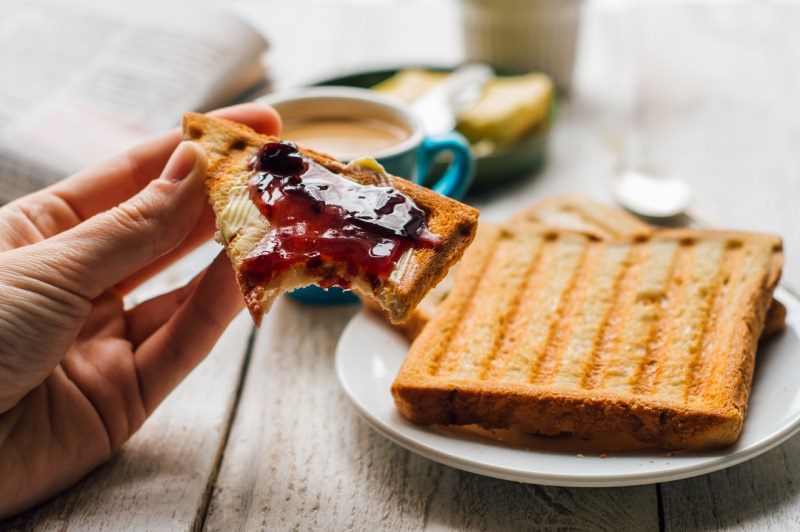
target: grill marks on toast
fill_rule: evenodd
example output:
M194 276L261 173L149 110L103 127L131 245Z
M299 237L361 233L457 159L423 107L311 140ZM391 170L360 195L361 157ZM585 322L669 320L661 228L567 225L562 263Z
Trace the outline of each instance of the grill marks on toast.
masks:
M575 339L575 335L571 334L584 304L588 303L587 297L602 250L596 245L584 244L579 262L575 268L573 276L562 298L563 303L558 312L548 339L543 357L539 364L538 369L529 376L529 382L533 383L546 384L555 378L562 356L570 341Z
M765 270L773 254L751 243L747 247L734 237L696 238L645 237L621 242L602 242L583 235L528 227L516 230L496 230L474 245L459 273L474 282L459 282L441 312L447 317L437 320L441 326L451 324L437 335L444 338L433 351L429 376L453 382L495 382L564 390L589 390L657 399L673 405L708 405L718 398L707 386L715 374L731 370L719 341L730 336L734 315L763 278L746 279L742 271Z
M612 221L606 218L601 214L587 208L581 209L570 206L565 206L560 214L564 219L562 224L559 216L543 214L544 221L547 225L569 227L572 225L567 225L571 218L576 227L580 227L586 230L594 230L604 238L612 238L619 235L620 231L615 226Z
M494 357L487 365L481 378L485 380L496 380L504 377L511 380L524 380L530 368L538 358L537 346L530 346L524 351L525 355L514 359L509 359L509 353L514 351L513 346L526 337L525 332L526 323L525 316L534 319L534 324L546 328L545 318L540 314L545 305L530 309L531 302L535 301L537 295L547 284L551 277L546 273L552 268L546 268L554 263L555 246L541 245L538 258L539 267L532 270L525 288L521 293L516 315L512 316L508 323L507 332L502 338Z
M629 312L618 311L615 315L618 322L615 326L616 343L604 343L603 348L609 358L605 372L599 380L605 389L620 393L633 393L641 368L647 361L658 332L661 317L667 305L667 295L665 288L671 280L679 245L675 241L645 242L640 244L641 262L637 267L638 275L636 285L629 287L631 301L623 308Z
M589 212L568 206L564 206L557 210L545 210L542 212L530 213L525 216L525 220L554 227L569 227L596 234L602 238L612 238L618 235L618 231L601 220L591 216Z
M713 362L712 358L713 352L721 338L718 331L727 327L730 320L729 296L733 288L730 284L730 278L733 272L741 268L745 257L744 249L739 241L731 241L726 244L726 248L710 299L708 316L704 325L702 340L694 356L689 369L689 379L685 399L694 403L699 403L702 396L704 384L708 380Z
M564 312L565 295L575 283L575 276L585 253L581 237L575 238L559 238L554 234L546 234L543 238L539 259L530 273L530 278L515 315L510 319L506 334L501 343L498 354L484 380L503 380L519 383L531 382L546 358L546 350L557 329L557 325Z
M699 402L707 403L723 393L730 387L729 382L748 370L742 367L736 355L743 347L733 339L748 333L759 335L764 322L764 316L749 315L744 322L736 319L736 309L754 304L755 293L759 285L764 282L763 276L753 275L752 271L773 271L770 275L777 279L779 273L774 273L774 262L771 258L779 250L774 243L765 240L752 243L743 243L743 249L737 251L741 256L740 266L731 271L727 284L722 284L729 293L722 304L726 312L718 319L723 326L715 331L714 344L708 346L702 358L703 366L699 373L708 376L701 389L701 395L695 399Z
M694 361L706 332L710 314L710 308L717 292L716 281L720 274L720 268L724 260L725 242L717 240L704 242L685 241L681 243L682 253L678 256L687 258L676 268L676 276L671 284L680 286L681 294L670 301L691 301L692 304L671 305L669 316L673 321L664 325L664 340L654 357L659 363L652 389L656 397L683 402L688 391Z
M692 261L688 279L682 279L685 286L684 300L694 301L693 305L681 305L674 322L669 328L672 334L659 357L660 367L655 395L662 398L684 402L687 396L692 379L692 373L696 370L697 356L707 332L713 305L719 290L719 278L724 275L725 253L726 245L724 241L708 241L710 242L684 243L685 247L692 246Z
M416 423L462 423L548 434L572 433L582 437L612 433L628 435L646 444L670 448L709 448L730 444L739 436L747 406L757 343L783 261L780 239L767 235L706 231L661 231L646 236L601 242L588 235L524 225L481 232L460 266L454 288L429 325L415 341L391 390L402 414Z
M514 297L512 302L508 306L502 318L502 324L498 330L505 331L509 323L517 313L524 296L528 291L530 283L537 265L542 254L542 250L546 247L543 240L538 239L531 242L533 249L529 256L525 258L525 254L519 254L522 261L527 263L524 267L524 272L521 272L522 268L517 265L517 272L505 272L509 274L520 272L522 273L522 281L514 292ZM494 361L498 354L504 337L503 335L495 334L492 349L484 358L481 364L481 371L479 379L484 380L492 369ZM512 249L511 252L517 251Z
M631 236L650 233L652 228L632 215L622 210L605 205L578 194L561 195L539 201L528 208L522 210L513 217L512 222L530 222L539 223L553 227L567 228L589 233L604 239Z
M641 266L642 246L640 242L634 242L633 247L625 258L617 274L611 294L605 295L609 300L605 307L602 321L596 335L589 358L588 367L583 371L582 388L591 389L602 386L604 377L614 353L615 347L618 341L619 329L624 322L624 316L628 315L635 298L636 281L639 277L639 270Z
M477 232L474 242L465 255L469 257L457 271L457 280L465 289L450 294L448 298L449 304L455 313L460 316L466 315L474 303L473 296L478 292L477 288L492 259L502 231L501 227L486 225L482 230ZM452 367L454 361L448 360L446 356L448 352L452 353L451 344L461 324L461 319L442 324L436 335L436 344L430 352L430 362L428 366L428 374L434 376L446 374L445 367Z
M631 383L631 392L637 395L648 395L652 392L656 382L662 361L660 357L664 355L668 349L673 336L673 331L669 328L675 324L683 309L680 303L685 300L688 279L691 274L693 256L692 249L678 242L676 250L670 269L670 274L665 280L665 285L657 288L658 292L647 291L643 297L663 297L648 338L646 340L646 351L634 378Z
M583 383L597 351L598 344L611 313L618 293L619 284L627 269L626 260L634 248L594 245L591 250L595 252L595 263L590 273L585 279L586 287L580 289L582 296L578 312L574 316L573 324L570 331L559 362L558 371L552 376L552 384L561 387L583 387Z
M579 231L593 235L603 240L643 237L653 232L653 228L642 222L632 215L623 210L605 205L578 194L569 194L541 200L515 214L512 219L512 224L529 223L542 224L556 230L560 229ZM451 274L442 282L433 289L413 312L410 320L398 326L411 341L417 337L425 324L433 318L438 308L453 288L454 273L451 269ZM762 337L767 337L783 329L786 310L777 300L773 300L765 325ZM603 375L599 368L606 360L600 357L591 377L586 379L588 388L597 387L596 380ZM612 323L609 335L620 329ZM609 355L604 350L601 355Z
M453 378L458 379L463 378L468 379L483 373L486 361L491 359L499 341L508 314L514 311L523 284L526 280L531 259L536 256L540 243L540 239L521 240L516 234L501 231L491 260L499 265L485 271L477 286L475 294L496 294L491 298L481 297L473 298L465 310L455 335L448 349L449 355L441 368Z

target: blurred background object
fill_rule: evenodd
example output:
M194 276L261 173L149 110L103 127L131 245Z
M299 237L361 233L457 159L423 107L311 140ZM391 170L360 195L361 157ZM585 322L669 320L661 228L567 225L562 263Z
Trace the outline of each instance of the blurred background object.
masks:
M178 117L187 110L203 110L226 104L265 84L265 73L261 58L267 46L266 41L238 17L213 9L189 9L185 7L158 5L158 10L96 4L36 2L5 8L0 23L0 204L42 187L81 168L96 163L174 125Z
M455 129L469 141L476 164L475 188L490 188L525 174L532 176L545 162L547 138L555 115L556 95L552 79L544 73L535 72L521 75L492 75L482 83L475 98L459 108L455 117ZM459 71L441 68L411 68L394 71L374 71L355 76L336 78L324 83L343 84L371 87L377 91L413 105L419 112L429 112L424 103L429 97L447 86Z
M573 62L580 0L497 1L457 0L393 2L325 1L203 2L188 6L180 1L113 4L83 1L65 4L41 0L22 4L5 2L0 28L0 204L51 183L75 171L117 153L155 133L174 126L184 110L203 110L252 98L274 90L321 83L369 87L395 73L404 74L409 66L419 65L432 83L418 87L423 92L444 79L466 56L487 60L503 77L487 82L482 98L458 116L457 129L468 136L478 161L478 184L496 185L505 177L530 173L543 164L553 99L552 82L538 71L552 75L562 87L568 87ZM517 35L504 27L529 12L531 19ZM344 73L365 75L377 69L390 72L382 78L349 79ZM495 40L504 41L503 33L509 35L509 45L492 44ZM393 15L391 25L384 19L389 9ZM524 74L518 78L505 78L510 73ZM302 17L302 31L293 23ZM267 35L271 52L265 55Z
M571 88L577 44L582 0L462 0L463 8L464 38L467 60L485 62L502 71L521 74L536 71L541 71L553 77L559 89L566 92Z

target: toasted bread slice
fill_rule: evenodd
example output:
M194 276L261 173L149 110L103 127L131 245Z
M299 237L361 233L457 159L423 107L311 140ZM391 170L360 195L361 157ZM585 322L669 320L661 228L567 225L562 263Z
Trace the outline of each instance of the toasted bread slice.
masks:
M566 433L585 438L614 433L626 434L648 445L670 449L699 449L726 445L736 440L742 428L749 395L757 342L783 263L780 238L767 235L709 231L670 230L622 240L602 241L585 234L523 224L512 227L485 226L458 269L453 290L414 343L391 389L400 413L417 424L480 425L486 428L512 428L526 432L551 435Z
M573 193L547 198L536 202L516 213L511 219L512 223L524 222L541 224L546 226L583 232L604 240L650 234L653 228L626 211L591 199L581 194ZM444 300L452 289L455 275L454 267L445 278L427 294L410 315L407 321L396 325L410 341L414 339L434 316L438 307ZM768 312L762 337L767 338L785 329L786 308L778 301L774 299Z
M625 210L609 206L577 193L572 193L541 200L520 211L512 218L512 222L528 222L539 223L550 226L586 232L602 239L608 239L646 234L654 229ZM769 337L785 329L786 307L777 300L773 300L768 311L762 337ZM423 301L417 309L426 309L426 315L433 315L428 309L431 305Z
M378 165L346 165L328 156L300 147L301 154L340 176L364 185L389 185L409 197L427 213L428 229L440 237L440 244L434 249L413 247L403 254L388 278L375 280L347 270L346 265L329 262L321 265L297 264L264 284L255 283L240 271L241 263L259 243L267 231L269 223L249 198L247 182L253 171L247 166L262 145L279 139L258 134L248 127L225 120L188 112L183 119L184 138L202 144L208 155L207 191L217 219L218 239L224 246L235 270L248 309L257 323L281 293L332 278L347 279L358 293L375 301L387 311L392 321L402 321L424 296L446 273L449 267L459 260L475 233L478 215L477 210L398 177L385 174Z
M527 222L543 224L552 227L584 232L605 240L623 237L630 237L642 234L648 234L654 229L625 210L610 206L577 193L573 193L542 199L519 211L511 218L511 222Z

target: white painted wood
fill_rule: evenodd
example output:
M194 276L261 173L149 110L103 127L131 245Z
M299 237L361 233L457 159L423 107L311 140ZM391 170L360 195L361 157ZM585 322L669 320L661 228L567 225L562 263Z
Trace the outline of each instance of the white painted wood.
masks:
M76 485L49 501L0 525L1 529L18 530L134 531L149 530L192 530L202 517L208 495L209 483L216 471L220 451L229 423L253 326L250 316L243 312L230 326L207 359L160 405L154 414L108 463L99 468Z
M666 529L670 531L693 530L730 529L754 531L769 530L797 530L800 526L800 465L797 460L800 455L800 438L795 437L787 443L753 460L732 468L693 479L663 484L661 490Z
M512 530L537 526L588 529L640 530L658 528L655 487L598 490L537 487L481 477L439 465L409 452L383 438L360 420L340 389L334 370L334 354L337 338L356 308L350 307L311 307L285 298L277 304L257 336L236 417L210 505L206 526L208 530L412 530L473 529Z

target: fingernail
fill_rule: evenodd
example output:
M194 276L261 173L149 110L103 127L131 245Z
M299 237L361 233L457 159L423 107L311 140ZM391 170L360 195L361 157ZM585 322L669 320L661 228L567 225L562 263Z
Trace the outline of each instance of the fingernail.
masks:
M196 144L190 141L184 141L180 143L171 156L162 173L160 178L174 182L180 182L190 175L199 162L200 158L198 150L200 149Z

